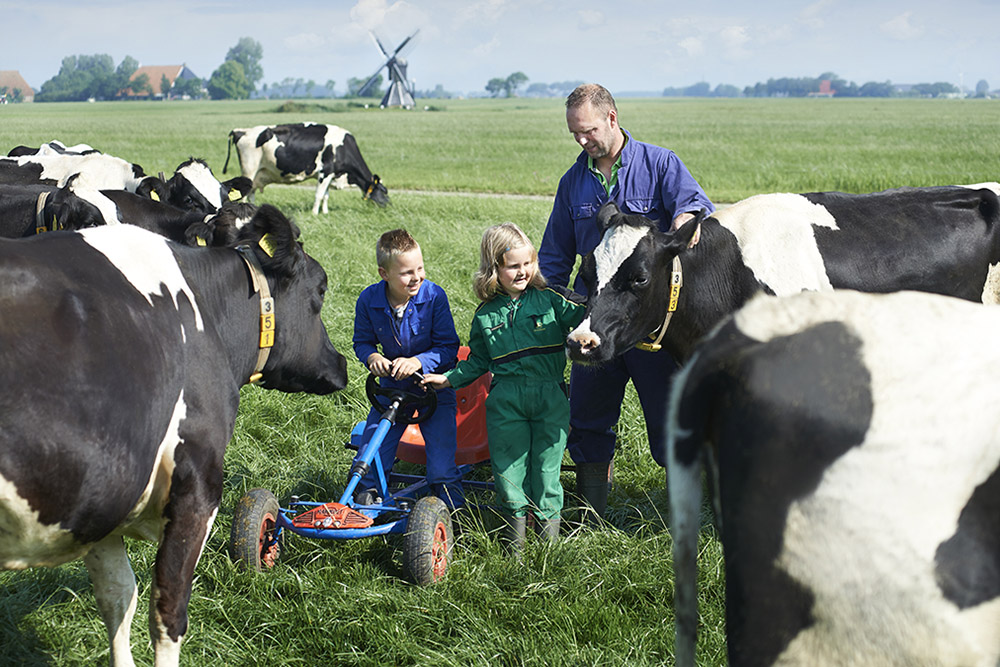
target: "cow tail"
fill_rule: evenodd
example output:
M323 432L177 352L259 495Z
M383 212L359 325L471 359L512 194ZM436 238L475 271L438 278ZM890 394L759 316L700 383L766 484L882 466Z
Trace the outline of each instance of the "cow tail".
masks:
M675 666L680 667L694 667L698 616L697 583L697 556L701 520L703 448L705 441L705 421L701 408L705 402L697 400L698 387L696 364L699 357L697 353L675 376L670 400L668 417L667 485L669 490L671 531L673 542L675 629ZM681 426L682 412L685 424Z
M227 143L227 157L224 166L223 170L223 174L226 174L228 166L230 160L231 152L232 147L235 142L235 137L233 132L230 132L229 136L229 140Z

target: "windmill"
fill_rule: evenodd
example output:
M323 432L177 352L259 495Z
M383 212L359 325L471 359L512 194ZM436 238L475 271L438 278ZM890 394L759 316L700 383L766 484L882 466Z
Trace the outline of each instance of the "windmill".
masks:
M419 31L419 29L402 41L392 54L388 52L374 33L370 33L378 48L386 60L357 92L361 97L371 86L384 67L389 71L390 85L381 102L383 108L387 107L398 106L409 109L414 107L413 86L406 76L408 62L398 54L409 44Z

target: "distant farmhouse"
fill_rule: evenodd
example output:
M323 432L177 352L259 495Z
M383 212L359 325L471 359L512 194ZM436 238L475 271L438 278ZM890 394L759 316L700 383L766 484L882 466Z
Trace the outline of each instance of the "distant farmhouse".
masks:
M28 102L34 102L34 91L28 84L20 74L18 70L0 70L0 103L4 104L17 101Z
M146 91L135 92L130 89L127 93L127 97L144 98L164 98L166 92L161 89L164 77L172 88L178 80L199 79L186 65L173 65L171 66L143 66L138 68L129 79L134 81L144 74L148 76L148 82L152 92Z

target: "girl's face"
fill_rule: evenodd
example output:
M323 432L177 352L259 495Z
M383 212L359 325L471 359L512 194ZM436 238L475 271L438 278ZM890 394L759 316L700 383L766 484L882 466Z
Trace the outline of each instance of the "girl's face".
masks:
M506 251L503 256L503 262L498 268L498 278L501 288L509 295L514 298L519 297L529 285L536 269L536 265L531 246L522 246L522 247Z

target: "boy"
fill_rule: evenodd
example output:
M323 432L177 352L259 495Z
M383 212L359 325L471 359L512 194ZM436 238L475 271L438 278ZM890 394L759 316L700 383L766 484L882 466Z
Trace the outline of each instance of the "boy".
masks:
M459 342L446 294L442 288L426 279L420 246L405 229L397 229L382 234L376 246L376 257L381 280L362 291L356 304L353 345L356 356L371 372L380 377L382 387L397 387L418 392L423 391L412 376L414 372L440 373L455 367ZM453 388L437 391L437 409L431 417L420 425L426 447L427 479L432 491L452 509L463 506L464 498L460 476L455 463L456 443L456 400ZM387 476L394 462L396 449L406 425L396 424L386 435L380 451L384 471ZM360 481L354 500L360 504L370 504L376 500L375 487L376 474L374 468ZM372 408L366 422L363 441L369 442L382 416Z

